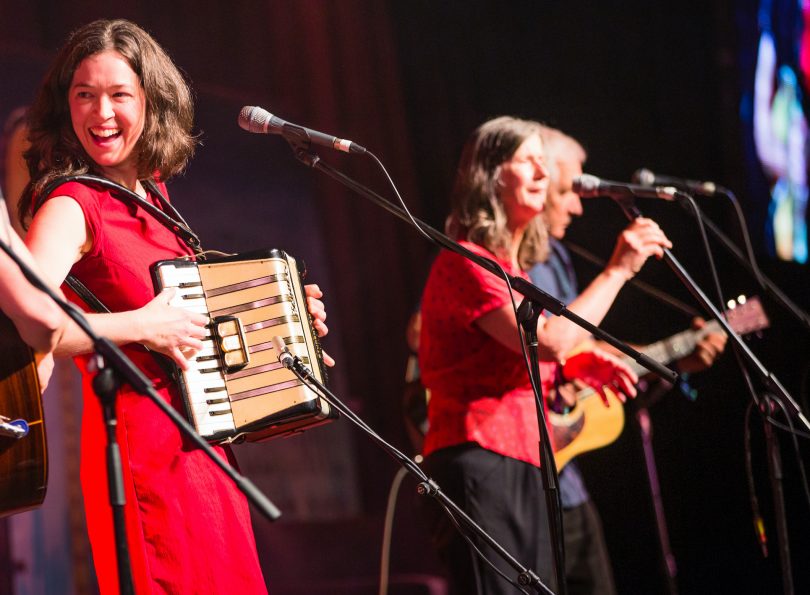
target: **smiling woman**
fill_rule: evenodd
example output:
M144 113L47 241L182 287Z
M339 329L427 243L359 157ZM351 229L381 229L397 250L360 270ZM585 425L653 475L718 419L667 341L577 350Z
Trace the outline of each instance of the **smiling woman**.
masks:
M506 215L509 229L514 233L522 234L525 229L536 216L543 212L547 196L549 181L542 141L538 135L532 134L517 149L511 159L502 164L498 183L500 187L500 195Z
M193 250L153 216L155 210L171 211L164 182L182 170L193 152L193 106L189 88L167 54L145 31L125 20L91 22L73 33L48 72L29 115L30 145L26 159L31 179L21 202L21 219L37 204L26 242L45 275L57 285L72 273L112 312L86 316L96 332L115 342L154 384L163 399L180 411L185 407L177 387L156 356L162 353L184 370L201 347L209 317L169 305L175 289L155 296L150 271L155 261L194 257ZM169 419L151 402L124 385L117 394L118 436L123 462L126 531L137 593L263 593L267 591L258 559L247 503L243 495L202 452L189 446ZM75 326L67 327L55 353L73 356L83 375L84 391L81 477L88 529L101 593L119 592L111 509L108 502L103 415L92 388L91 343ZM127 202L120 191L100 183L59 180L64 176L89 173L105 177L139 195L148 205ZM325 313L317 286L305 287L315 328L325 335ZM234 463L228 447L216 447L221 457Z
M145 95L137 76L128 63L117 51L107 50L89 57L83 61L75 71L69 93L69 106L74 133L91 160L97 164L107 177L129 187L134 187L137 180L137 168L136 157L133 151L143 131L145 116Z

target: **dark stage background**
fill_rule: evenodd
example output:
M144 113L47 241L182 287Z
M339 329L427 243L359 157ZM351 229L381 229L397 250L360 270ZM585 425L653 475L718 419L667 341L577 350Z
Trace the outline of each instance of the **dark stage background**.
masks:
M332 384L373 427L401 448L409 448L401 413L406 321L416 303L433 249L409 227L296 161L281 138L250 136L235 126L242 105L260 105L289 120L352 139L374 151L387 166L415 215L440 228L448 207L447 198L461 146L472 128L492 115L511 114L541 120L578 138L590 153L587 170L604 178L626 180L639 167L718 182L736 190L744 205L752 202L742 164L742 133L738 125L740 86L737 66L738 12L757 3L716 0L661 4L636 0L603 3L544 1L242 1L1 1L0 6L0 116L27 102L54 51L72 28L98 17L129 17L151 32L187 74L196 91L202 145L186 175L169 185L175 202L209 247L237 252L265 246L281 247L307 262L310 278L325 290L331 332L324 345L338 360ZM763 593L781 590L773 516L764 466L760 423L752 423L755 478L770 538L771 558L763 560L754 537L744 467L743 432L747 401L732 356L726 355L715 368L692 381L700 393L695 403L671 393L651 410L664 500L682 593ZM292 440L236 449L244 469L287 514L278 525L255 519L261 553L273 593L315 593L314 582L334 593L366 593L358 587L376 576L382 515L395 464L343 421ZM616 444L581 458L581 464L602 513L621 593L656 593L665 591L638 435L629 407L627 428ZM795 396L806 399L803 382L808 360L808 334L765 299L773 327L750 345ZM627 288L602 326L628 340L651 341L685 329L690 320ZM406 479L396 522L392 565L395 575L440 573L419 523L411 481ZM795 454L782 434L788 516L797 592L809 591L810 514L801 492ZM694 221L673 205L644 203L641 210L658 220L675 244L674 253L705 289L711 288ZM625 219L610 201L589 200L585 216L572 227L569 238L606 258ZM762 267L799 305L810 309L809 268L765 259ZM389 196L383 176L366 160L323 152L322 158ZM726 295L757 292L749 278L724 254L716 253ZM692 302L668 268L654 261L640 277ZM739 238L726 203L704 201L700 204L733 238ZM582 264L581 282L597 272ZM757 234L761 221L748 221Z

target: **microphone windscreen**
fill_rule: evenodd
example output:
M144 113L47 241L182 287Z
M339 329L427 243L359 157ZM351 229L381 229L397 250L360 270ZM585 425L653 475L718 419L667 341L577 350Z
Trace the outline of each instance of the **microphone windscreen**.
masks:
M256 106L246 106L241 109L238 119L239 126L246 131L253 133L267 133L267 124L272 116L268 111Z
M650 170L645 168L637 169L634 173L632 177L632 181L637 184L645 186L654 186L656 182L655 174Z
M584 197L592 196L599 191L600 183L600 179L595 176L587 174L582 174L582 175L575 177L573 181L572 187L575 193L582 195Z

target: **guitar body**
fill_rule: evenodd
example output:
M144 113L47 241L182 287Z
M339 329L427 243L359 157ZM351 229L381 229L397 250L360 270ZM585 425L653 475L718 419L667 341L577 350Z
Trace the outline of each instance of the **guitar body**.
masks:
M0 312L0 415L12 420L22 419L29 423L29 433L23 438L0 437L0 517L24 511L40 505L44 500L47 484L47 453L41 394L33 352L22 340L10 319Z
M554 457L559 471L572 459L585 452L609 445L617 439L623 430L625 416L623 404L614 393L607 391L610 404L607 408L601 398L592 392L585 397L579 398L577 405L572 411L566 414L560 414L549 411L547 415L554 445Z

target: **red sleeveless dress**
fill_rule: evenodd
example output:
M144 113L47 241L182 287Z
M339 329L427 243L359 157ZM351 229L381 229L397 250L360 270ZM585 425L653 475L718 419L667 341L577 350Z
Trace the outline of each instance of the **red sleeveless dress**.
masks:
M147 397L141 397L126 386L119 391L117 402L119 444L121 449L127 503L125 510L129 551L137 593L237 593L247 595L267 592L259 563L246 499L206 455L182 438L175 426ZM112 197L106 190L73 182L58 187L50 196L71 196L81 206L94 242L91 249L71 270L113 313L140 308L155 296L149 268L155 261L189 255L191 250L143 209ZM108 499L105 453L106 438L101 408L92 389L87 355L75 358L82 373L84 399L81 474L87 523L101 594L119 592L112 515ZM154 383L161 397L180 411L184 410L180 395L165 372L142 346L132 343L121 348ZM216 448L220 456L235 464L228 448ZM154 197L148 199L159 206Z

